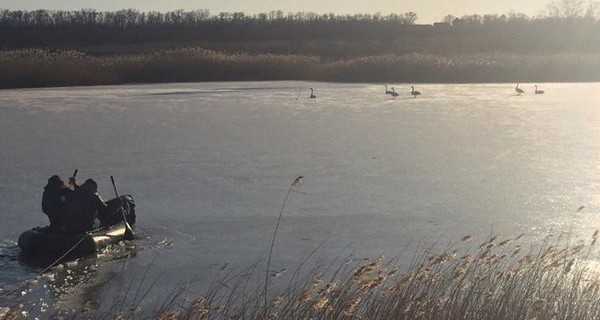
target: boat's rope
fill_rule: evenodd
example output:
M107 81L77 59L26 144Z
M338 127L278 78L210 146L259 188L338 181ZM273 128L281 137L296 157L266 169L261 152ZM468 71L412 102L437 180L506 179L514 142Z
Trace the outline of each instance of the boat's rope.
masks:
M87 236L90 234L101 231L107 230L112 226L102 226L102 227L89 231L72 247L67 251L60 257L40 272L37 274L40 275L44 273L54 266L62 259L75 249L85 238Z
M40 272L39 271L38 275L41 275L53 267L61 260L76 248L79 244L83 242L83 241L88 235L86 234L73 246L60 257L44 269Z
M97 233L98 232L107 230L112 226L103 226L98 228L87 232L89 234Z

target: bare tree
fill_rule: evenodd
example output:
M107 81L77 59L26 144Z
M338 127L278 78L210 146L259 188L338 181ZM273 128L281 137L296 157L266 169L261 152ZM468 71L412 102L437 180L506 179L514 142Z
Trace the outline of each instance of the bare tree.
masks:
M548 6L549 14L551 17L562 18L575 18L583 16L586 9L586 0L553 0Z
M587 18L596 18L600 13L600 2L596 1L590 1L586 9L585 16Z
M453 20L454 22L455 17L453 15L449 14L444 17L442 22L446 23L450 25L452 25Z
M408 12L404 13L404 23L402 24L409 25L413 25L417 21L418 17L416 13L412 12Z

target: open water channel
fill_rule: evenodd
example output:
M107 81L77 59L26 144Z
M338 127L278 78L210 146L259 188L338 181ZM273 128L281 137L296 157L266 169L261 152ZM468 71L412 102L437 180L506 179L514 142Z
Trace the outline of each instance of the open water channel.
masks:
M257 272L263 272L274 228L288 188L296 176L304 176L304 185L295 188L287 201L273 253L272 269L293 269L308 257L325 262L350 257L400 256L437 244L457 243L464 234L481 241L491 233L509 236L525 233L525 239L533 245L550 234L588 237L600 224L600 83L542 84L545 94L533 95L533 84L520 84L527 94L516 95L513 84L418 85L421 96L412 99L409 84L393 84L400 96L395 98L385 94L383 84L337 84L294 82L245 82L241 83L193 83L12 90L0 90L0 292L20 292L25 302L44 300L49 309L58 304L75 308L85 303L96 309L112 303L106 299L152 288L144 298L147 305L165 298L178 284L194 281L193 293L200 293L225 264L238 271L257 262ZM16 242L22 231L47 222L41 211L41 195L47 178L56 173L66 178L77 168L79 181L94 177L105 200L114 196L109 176L114 175L120 192L132 194L137 203L137 240L100 256L62 265L52 273L61 278L60 290L48 279L35 277L44 267L23 260ZM314 87L317 99L309 99L309 87Z

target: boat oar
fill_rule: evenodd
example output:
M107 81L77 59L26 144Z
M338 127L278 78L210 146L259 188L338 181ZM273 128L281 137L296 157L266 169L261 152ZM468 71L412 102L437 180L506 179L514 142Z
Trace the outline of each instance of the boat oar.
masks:
M123 217L123 221L125 225L125 239L128 240L133 240L134 236L133 231L127 220L125 215L124 208L121 211ZM123 207L122 201L118 193L116 185L113 176L110 176L111 181L115 192L116 197L118 198L121 203L121 207Z
M73 174L69 179L69 184L74 187L75 187L75 178L78 172L78 169L75 169Z

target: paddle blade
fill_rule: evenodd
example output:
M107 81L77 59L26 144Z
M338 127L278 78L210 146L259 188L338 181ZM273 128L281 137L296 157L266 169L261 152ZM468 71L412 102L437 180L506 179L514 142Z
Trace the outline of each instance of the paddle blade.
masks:
M125 225L125 233L124 235L126 240L133 240L135 236L131 227L128 222L124 211L122 211L123 221ZM115 192L116 197L120 200L122 205L122 201L119 196L115 182L113 176L110 176L111 181Z
M131 227L127 221L125 220L124 219L125 225L125 231L124 235L126 240L132 240L136 237L135 236Z
M124 225L125 225L125 229L124 236L126 240L133 240L135 237L132 228L129 223L125 214L124 208L122 206L119 210L121 211Z

